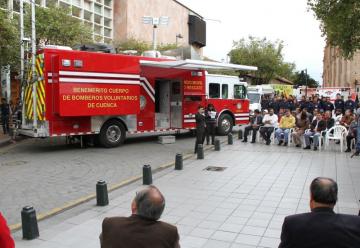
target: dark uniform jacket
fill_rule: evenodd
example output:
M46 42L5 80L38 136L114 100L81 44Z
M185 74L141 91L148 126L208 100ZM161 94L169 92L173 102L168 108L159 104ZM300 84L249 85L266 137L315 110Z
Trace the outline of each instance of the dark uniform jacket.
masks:
M263 117L261 115L255 116L255 115L250 119L250 123L251 125L256 124L260 126L261 124L262 126L262 121Z
M8 117L10 114L10 108L9 104L5 103L6 104L0 104L0 108L1 116L4 117Z
M311 124L311 125L310 129L314 131L320 132L325 130L326 128L326 121L322 120L321 119L318 124L318 121L319 120L314 120ZM317 128L315 127L317 126ZM316 128L316 131L315 129Z
M196 129L199 130L204 130L206 126L205 116L199 113L196 113L195 117L196 123Z
M205 110L205 119L206 123L216 123L217 117L217 115L216 110L212 110L212 112L215 112L215 116L211 116L211 112L210 114L211 111L207 110Z
M149 220L136 215L132 215L129 217L119 217L105 218L102 224L102 233L100 237L101 248L146 248L150 247L157 248L179 248L179 235L176 227L165 222Z
M336 99L334 103L335 107L335 109L341 109L343 112L344 108L344 101L341 99Z
M312 210L310 213L298 214L286 217L282 226L281 241L279 248L353 248L360 247L360 217L351 215L339 214L334 213L332 209L328 208L317 208Z
M354 110L356 108L356 104L355 101L351 100L347 100L344 104L344 109L347 110L347 109Z
M323 105L323 110L326 111L333 111L334 109L334 105L330 102L324 102Z

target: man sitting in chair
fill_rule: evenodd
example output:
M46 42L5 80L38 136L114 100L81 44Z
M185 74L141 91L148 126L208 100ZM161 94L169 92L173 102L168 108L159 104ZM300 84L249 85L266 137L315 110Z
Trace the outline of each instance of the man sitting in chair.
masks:
M310 138L313 137L314 149L315 152L318 148L317 148L319 145L319 139L321 139L321 132L325 130L326 130L326 123L323 119L321 113L317 113L316 118L311 124L310 130L304 134L304 136L306 147L303 149L311 149L310 144Z
M281 119L279 124L279 128L275 131L275 138L279 141L278 146L282 145L283 142L285 147L288 145L288 139L291 128L294 128L295 124L295 118L291 113L289 109L288 108L285 112L285 114Z
M262 121L264 125L260 130L259 132L266 142L266 145L270 145L271 141L271 135L278 123L278 117L275 113L274 115L274 109L269 109L269 114L267 114L263 117L263 121Z
M262 124L262 118L263 118L259 110L257 108L254 112L254 116L251 119L249 125L245 127L244 131L244 135L243 142L247 142L247 139L250 131L252 131L252 139L251 143L255 143L256 139L256 134Z

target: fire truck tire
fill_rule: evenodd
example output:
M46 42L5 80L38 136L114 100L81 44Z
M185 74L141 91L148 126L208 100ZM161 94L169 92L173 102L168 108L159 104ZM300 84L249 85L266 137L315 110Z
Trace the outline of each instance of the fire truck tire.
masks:
M218 124L217 131L219 135L226 135L232 131L233 127L234 124L233 119L230 115L225 113L226 114L222 114L218 120Z
M120 121L116 120L108 120L102 127L100 131L99 138L99 142L101 146L108 148L116 147L120 145L124 142L126 133L125 127L124 126Z

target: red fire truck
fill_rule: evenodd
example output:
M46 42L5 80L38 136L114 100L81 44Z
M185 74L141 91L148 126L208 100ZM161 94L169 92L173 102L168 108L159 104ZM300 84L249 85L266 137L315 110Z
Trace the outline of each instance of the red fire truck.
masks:
M92 135L96 137L101 145L105 147L114 147L120 145L124 140L127 134L150 132L168 132L172 130L195 129L195 114L199 105L205 106L209 103L213 103L218 113L218 130L220 134L226 134L232 130L233 125L244 124L248 123L249 115L249 102L246 98L246 83L242 82L236 77L213 75L208 75L205 69L229 69L254 71L257 67L192 60L174 60L101 53L46 48L37 52L36 61L36 76L32 83L28 83L23 92L23 121L17 133L33 137L79 136ZM33 78L29 73L29 78Z

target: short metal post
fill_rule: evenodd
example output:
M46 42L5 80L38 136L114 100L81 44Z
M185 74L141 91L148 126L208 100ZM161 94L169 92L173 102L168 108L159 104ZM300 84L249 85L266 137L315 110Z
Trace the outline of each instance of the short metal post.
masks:
M228 136L228 143L229 145L233 145L233 137L232 133L229 133Z
M239 140L243 139L243 130L240 129L238 132L238 138Z
M221 149L220 145L220 141L221 140L217 139L215 141L215 151L220 151Z
M177 155L176 153L175 162L175 170L182 170L183 168L183 158L182 154L178 153Z
M149 165L144 165L143 168L143 185L151 185L152 183L152 175L151 166Z
M108 194L107 185L105 181L101 180L97 182L96 187L96 194L97 206L105 206L109 204Z
M197 159L204 159L204 154L203 145L201 144L199 144L197 148Z
M23 239L32 240L38 237L39 237L39 232L37 220L36 213L35 209L31 206L25 206L22 210L21 212L22 228Z

